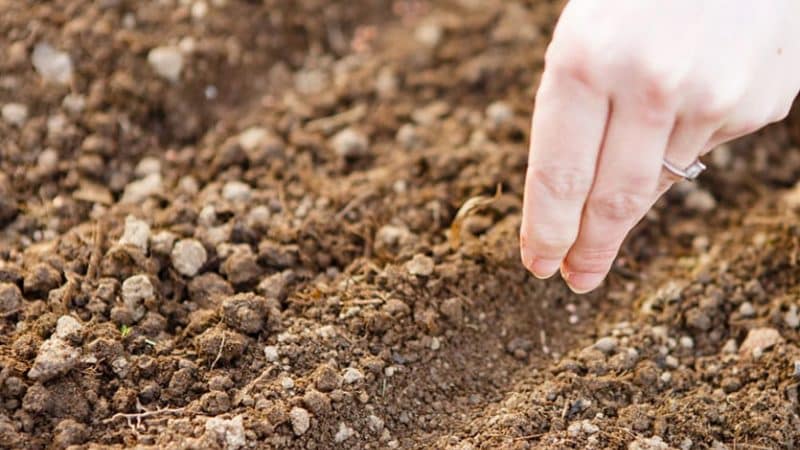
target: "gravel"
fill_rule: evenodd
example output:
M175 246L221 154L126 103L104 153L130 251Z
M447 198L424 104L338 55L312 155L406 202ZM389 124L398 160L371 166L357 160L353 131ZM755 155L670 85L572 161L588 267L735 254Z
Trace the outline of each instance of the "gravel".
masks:
M205 431L215 436L218 443L225 445L221 446L227 450L236 450L246 445L246 438L245 429L243 423L243 417L239 415L231 419L226 419L219 417L214 417L207 420L205 424Z
M163 187L163 180L160 174L154 173L156 174L151 174L139 180L134 181L126 185L122 196L120 200L121 203L127 203L131 204L136 203L140 203L149 197L157 194L161 192Z
M156 174L160 174L162 169L161 162L158 158L152 157L146 157L141 159L134 170L135 175L139 177L144 177L150 175Z
M192 277L196 275L200 269L205 263L207 259L207 253L205 248L201 242L195 239L180 239L174 246L171 253L171 259L173 267L181 274L188 277Z
M0 113L4 120L10 124L18 126L22 126L28 118L28 108L26 105L18 103L8 103L2 106Z
M617 339L613 337L604 337L599 339L595 342L594 347L595 348L606 354L612 353L616 350L618 343Z
M80 350L71 346L69 342L56 336L53 336L41 345L31 368L28 373L28 377L33 380L46 381L68 372L78 364L81 353Z
M363 373L359 370L355 368L350 367L345 370L343 375L343 379L346 384L352 384L360 381L364 379Z
M178 47L174 46L160 46L150 50L147 57L148 62L155 72L160 76L172 82L177 82L180 78L184 63L183 55Z
M143 317L146 311L142 303L155 296L155 290L148 276L143 274L138 274L128 278L123 282L121 291L124 304L134 313L134 322Z
M175 234L169 231L163 230L152 235L150 239L150 248L153 253L164 255L170 255L177 237Z
M739 310L739 314L744 318L750 318L755 316L755 309L752 303L748 302L744 302L740 305Z
M696 212L705 213L712 211L716 208L717 202L711 193L703 189L698 188L691 190L684 200L684 206L688 209Z
M119 245L131 245L139 249L144 253L147 253L149 240L151 231L150 227L148 223L129 214L126 218L123 234L119 241Z
M277 346L268 345L270 346L264 346L264 353L265 357L268 362L274 362L278 361L279 357L279 354Z
M223 186L222 193L224 199L234 202L245 202L251 199L252 193L252 189L248 184L238 181L229 181Z
M769 349L778 344L782 343L784 339L776 329L770 328L755 328L750 330L747 336L739 348L739 352L746 355L758 356L764 351Z
M339 423L339 428L337 432L334 437L334 441L337 443L343 442L355 435L355 431L350 427L343 423Z
M62 84L70 84L73 74L73 64L71 58L68 53L57 50L49 44L45 42L41 42L35 45L31 58L32 62L35 69L45 81Z
M63 315L57 320L56 329L53 335L55 338L73 342L80 342L80 336L83 326L78 320L73 317L68 315Z
M514 115L513 109L505 102L501 101L496 101L489 105L486 110L486 116L491 126L498 127L508 124L513 119Z
M309 429L310 425L310 414L306 409L298 407L293 407L289 413L292 429L295 435L300 436L304 434Z

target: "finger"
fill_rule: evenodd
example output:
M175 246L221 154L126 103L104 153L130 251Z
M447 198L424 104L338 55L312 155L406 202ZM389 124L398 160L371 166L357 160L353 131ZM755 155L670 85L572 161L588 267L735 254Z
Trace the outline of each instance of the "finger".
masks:
M627 233L646 212L656 190L664 152L673 126L672 113L645 113L635 104L621 103L618 107L613 105L606 138L600 156L597 174L583 214L579 236L569 252L562 268L562 274L572 290L578 293L584 293L598 287L607 274Z
M546 72L537 96L532 125L529 165L526 176L522 222L520 234L521 256L526 267L537 277L546 278L556 273L564 257L577 236L582 208L591 188L598 154L603 137L608 113L608 103L607 98L574 77L555 76Z
M714 132L716 123L712 121L691 119L687 117L679 117L676 121L669 139L664 156L664 160L679 168L685 168L691 165L701 154ZM653 203L676 182L683 178L662 167Z

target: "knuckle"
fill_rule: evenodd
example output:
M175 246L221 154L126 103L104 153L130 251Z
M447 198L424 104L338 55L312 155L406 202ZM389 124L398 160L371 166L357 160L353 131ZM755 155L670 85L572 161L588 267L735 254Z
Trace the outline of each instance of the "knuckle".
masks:
M589 200L588 207L593 213L600 217L615 221L627 221L639 216L645 209L650 196L643 194L650 190L643 190L639 192L623 191L609 193L605 193L592 196Z
M664 115L658 113L669 110L673 107L678 95L680 83L675 71L657 63L648 58L638 57L625 65L632 75L638 86L639 101L646 111L652 111L654 118L659 119Z
M569 39L556 39L549 45L545 54L545 65L546 71L552 73L558 80L568 80L589 87L593 86L594 59L596 54L593 44L587 39L578 37Z
M693 114L698 120L706 122L717 122L722 120L729 116L734 110L740 98L735 95L727 95L716 92L709 91L705 91L705 93L701 94L695 106Z
M529 175L535 183L544 188L547 194L558 200L574 200L586 197L591 188L592 180L586 172L577 168L569 167L540 167L533 164L529 169Z
M586 247L579 249L571 254L568 259L567 263L572 270L588 273L603 273L607 272L617 255L618 251L618 247Z

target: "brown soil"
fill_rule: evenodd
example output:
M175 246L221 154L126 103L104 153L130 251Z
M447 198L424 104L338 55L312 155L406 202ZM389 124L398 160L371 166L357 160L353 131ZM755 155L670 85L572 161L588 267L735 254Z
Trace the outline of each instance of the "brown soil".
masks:
M800 293L798 192L791 189L800 172L800 126L775 126L714 153L710 170L698 184L674 188L630 237L605 287L589 296L572 296L560 280L538 281L527 275L517 260L517 240L529 121L542 55L562 2L483 0L262 1L0 0L0 102L27 105L26 118L0 120L0 446L11 448L442 448L793 448L800 446L798 297ZM32 51L42 41L68 54L75 66L70 83L47 82L33 67ZM178 82L159 76L147 60L152 47L180 46L184 64ZM472 197L494 195L499 186L503 193L452 226L459 208ZM203 265L194 274L189 260L175 263L172 252ZM177 253L172 240L194 238ZM150 182L155 187L139 196L135 191ZM146 222L143 242L135 218Z

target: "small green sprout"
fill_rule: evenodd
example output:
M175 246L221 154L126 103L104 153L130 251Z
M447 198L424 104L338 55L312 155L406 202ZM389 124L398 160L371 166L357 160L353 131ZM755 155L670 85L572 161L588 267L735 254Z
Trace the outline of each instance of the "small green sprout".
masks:
M133 331L132 327L123 324L120 328L121 337L124 338L130 335Z

